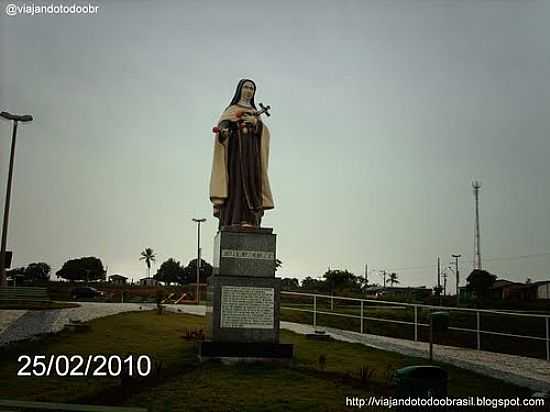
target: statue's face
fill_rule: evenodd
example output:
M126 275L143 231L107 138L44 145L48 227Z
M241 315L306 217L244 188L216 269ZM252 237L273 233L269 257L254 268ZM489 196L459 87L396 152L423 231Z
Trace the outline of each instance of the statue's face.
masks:
M254 85L251 81L247 81L243 84L241 92L241 99L248 101L250 101L254 95L255 89Z

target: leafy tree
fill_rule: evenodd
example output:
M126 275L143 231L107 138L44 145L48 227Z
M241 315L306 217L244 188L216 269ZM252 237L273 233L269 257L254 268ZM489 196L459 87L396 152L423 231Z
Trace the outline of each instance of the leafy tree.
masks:
M327 289L332 293L338 290L351 289L358 289L359 285L357 281L357 277L352 273L346 270L328 270L323 276L325 285L326 285L325 289Z
M288 290L298 290L299 288L299 282L297 278L283 278L281 281L281 289Z
M301 284L301 288L308 291L320 291L324 290L324 282L320 280L308 276L302 280Z
M197 259L195 258L190 261L184 270L184 283L196 283L197 263ZM212 275L213 268L210 264L203 259L201 259L199 278L199 283L206 283L208 277Z
M83 257L81 258L68 260L64 263L62 268L56 272L56 276L69 280L105 280L106 272L100 259L95 257Z
M276 259L275 266L275 271L276 271L283 266L282 261L280 259Z
M391 286L392 286L393 288L394 284L398 284L401 282L399 282L397 273L394 272L389 275L389 279L388 280Z
M146 248L143 252L142 250L139 260L144 260L146 264L147 268L147 274L149 278L150 276L151 263L155 262L156 255L155 254L152 248Z
M179 283L183 283L185 275L184 269L180 262L172 258L170 258L161 264L154 278L159 281L169 284L174 282Z
M467 278L467 288L475 293L478 298L483 298L487 297L489 289L496 279L498 277L484 270L474 269Z
M24 272L25 279L30 280L49 280L49 276L51 269L47 263L41 262L39 263L32 263L28 265Z
M355 281L362 292L365 292L367 288L367 287L372 286L369 282L367 278L360 276L356 276L356 277Z

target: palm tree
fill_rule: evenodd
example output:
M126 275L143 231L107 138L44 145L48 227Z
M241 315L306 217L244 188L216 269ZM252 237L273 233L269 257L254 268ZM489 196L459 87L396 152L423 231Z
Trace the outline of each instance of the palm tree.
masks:
M150 273L151 263L155 262L155 258L156 256L152 248L146 248L141 254L139 260L144 260L147 266L148 273L148 277L150 277Z
M391 284L392 288L394 284L398 284L401 282L399 282L397 273L394 272L389 275L389 283Z

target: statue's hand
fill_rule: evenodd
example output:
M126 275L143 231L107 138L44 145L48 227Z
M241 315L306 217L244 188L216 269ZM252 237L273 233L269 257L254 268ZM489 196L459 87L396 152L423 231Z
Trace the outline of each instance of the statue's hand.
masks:
M257 124L257 117L249 114L244 114L242 117L243 121L246 123L248 123L254 126Z

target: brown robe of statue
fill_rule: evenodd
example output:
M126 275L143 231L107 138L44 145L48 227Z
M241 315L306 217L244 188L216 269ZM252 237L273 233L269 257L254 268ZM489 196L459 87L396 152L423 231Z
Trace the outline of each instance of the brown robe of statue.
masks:
M214 207L214 216L218 217L220 227L227 226L243 225L260 226L263 210L274 208L267 172L269 149L269 131L259 118L256 126L249 126L239 129L237 116L239 112L251 110L237 105L231 105L222 115L217 127L230 129L229 135L224 138L220 135L215 135L214 156L210 186L210 198Z

